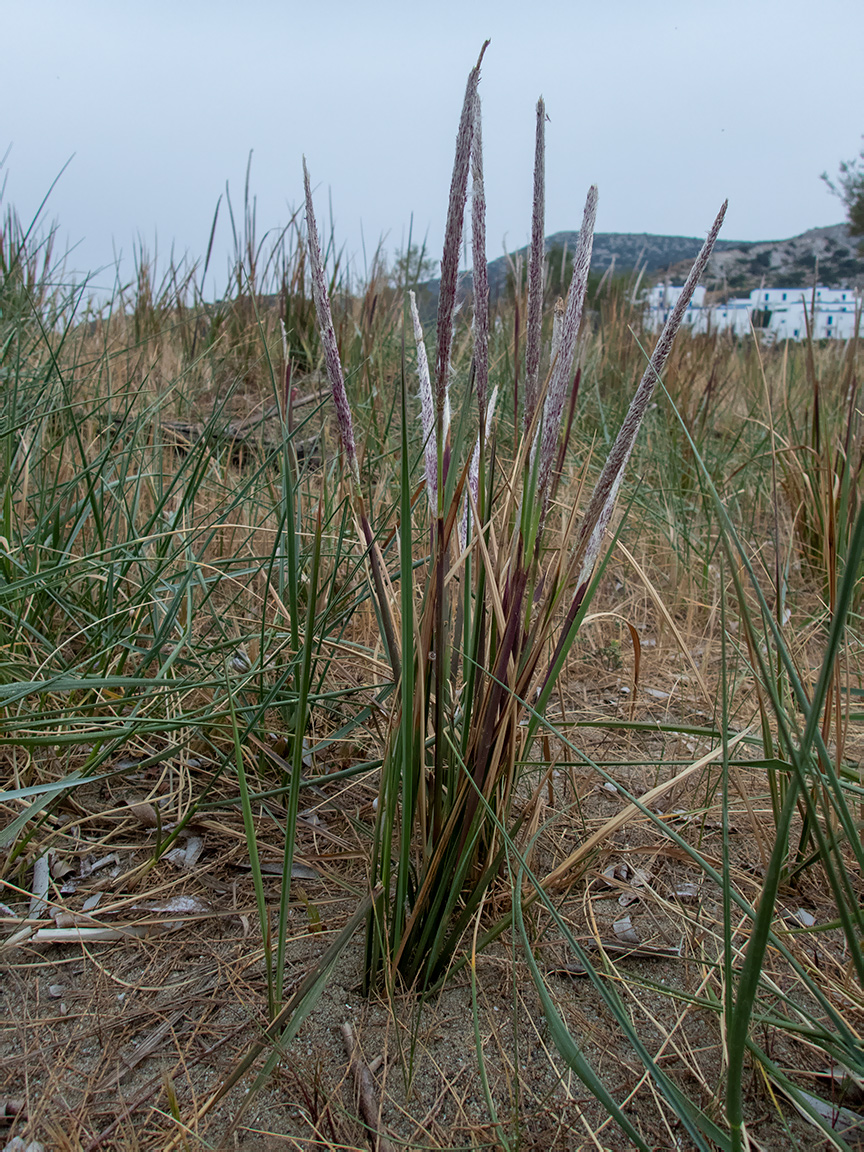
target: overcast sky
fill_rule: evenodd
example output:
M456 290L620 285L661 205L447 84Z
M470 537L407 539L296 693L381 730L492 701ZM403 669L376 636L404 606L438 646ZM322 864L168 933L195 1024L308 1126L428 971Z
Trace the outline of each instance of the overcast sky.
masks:
M3 5L3 100L0 115L0 157L10 144L5 197L27 221L70 156L47 207L77 270L100 273L95 283L110 286L115 252L128 258L139 235L151 249L204 255L216 200L228 180L235 206L241 205L247 155L253 149L252 189L257 197L259 233L286 223L302 196L301 157L307 155L321 223L331 194L337 237L362 268L361 228L369 252L382 235L391 250L404 242L410 218L437 257L441 245L456 128L467 76L484 38L491 38L481 77L490 259L525 242L528 237L535 103L542 93L547 105L547 233L578 227L588 184L599 184L598 230L703 236L724 197L730 197L725 239L780 239L843 219L843 208L818 178L858 152L864 127L864 3L857 0L628 0L537 2L531 11L525 0L330 1L218 0L20 0ZM221 213L212 269L223 278L231 239L227 215Z

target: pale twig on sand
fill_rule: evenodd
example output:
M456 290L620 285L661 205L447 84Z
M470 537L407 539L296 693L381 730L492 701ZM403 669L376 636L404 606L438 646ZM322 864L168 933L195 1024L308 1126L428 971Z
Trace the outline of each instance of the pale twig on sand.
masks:
M377 1100L374 1081L369 1067L363 1058L356 1042L351 1024L345 1021L341 1027L344 1044L350 1063L350 1067L354 1077L356 1093L362 1118L369 1131L370 1141L375 1152L391 1152L391 1145L386 1136L380 1115L380 1110Z

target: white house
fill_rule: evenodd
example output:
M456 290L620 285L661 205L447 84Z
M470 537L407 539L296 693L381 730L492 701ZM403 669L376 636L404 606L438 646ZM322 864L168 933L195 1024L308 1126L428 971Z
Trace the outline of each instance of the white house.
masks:
M669 314L679 299L683 291L683 286L672 286L668 284L658 284L651 288L647 295L647 304L650 316L656 321L654 330L659 330L667 320ZM706 291L705 286L696 286L684 318L684 324L692 325L704 309Z
M861 298L852 289L833 289L817 286L815 290L786 288L760 289L751 293L754 314L767 333L772 333L774 339L802 340L806 338L808 318L810 322L814 339L849 339L854 335Z
M860 321L862 299L860 294L851 289L836 289L818 286L814 289L785 287L756 289L746 298L732 298L724 304L705 306L705 289L701 286L696 289L683 321L694 333L729 332L736 336L747 336L753 328L767 341L789 340L798 341L806 339L808 319L814 339L851 339ZM665 284L656 286L648 292L645 322L650 330L657 331L662 327L684 288Z
M749 298L732 298L724 304L702 309L702 314L699 319L697 331L701 334L706 334L710 332L730 332L737 337L750 335L751 327L751 302Z

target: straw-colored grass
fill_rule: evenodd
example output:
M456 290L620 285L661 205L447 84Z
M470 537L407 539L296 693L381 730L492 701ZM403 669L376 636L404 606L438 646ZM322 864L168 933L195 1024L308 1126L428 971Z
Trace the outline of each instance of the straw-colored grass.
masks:
M539 539L535 605L550 591L537 574L570 564L591 497L652 351L626 277L591 283L554 447L545 517L537 528L530 403L545 403L554 300L537 301L537 266L490 318L487 382L465 306L453 322L450 439L441 402L425 441L415 374L415 330L400 289L379 262L366 285L351 284L330 240L323 257L336 352L345 382L358 472L329 397L333 365L317 325L303 217L263 251L248 210L229 299L204 303L199 268L159 273L141 252L135 285L94 311L54 265L48 238L6 214L0 250L0 440L4 480L0 530L0 965L0 1130L56 1148L300 1147L566 1148L851 1146L862 1101L862 955L861 398L858 344L771 348L719 338L678 339L643 419L599 558L600 580L552 684L526 673L528 642L501 662L501 605L520 559L516 539ZM467 651L478 667L478 720L514 709L481 773L466 715ZM493 387L500 389L463 547L457 547L469 457ZM431 868L458 796L466 826L447 849L464 870L454 890ZM549 666L583 563L538 642L536 669ZM422 936L424 875L435 917L452 928L437 953ZM451 612L446 677L431 681L446 609ZM414 798L406 802L402 763L416 765ZM525 389L525 344L542 364ZM357 1043L352 1062L340 1025L348 1020ZM430 349L433 382L449 369ZM459 757L438 750L445 729Z

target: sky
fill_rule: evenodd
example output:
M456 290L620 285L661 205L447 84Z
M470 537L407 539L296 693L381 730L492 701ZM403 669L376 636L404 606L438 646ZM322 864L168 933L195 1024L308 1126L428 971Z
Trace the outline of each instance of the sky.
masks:
M607 0L603 1L437 0L423 5L387 0L329 0L325 3L206 0L21 0L3 5L4 55L0 139L5 199L28 224L57 176L44 211L46 223L56 220L70 270L91 275L94 289L110 288L117 274L129 276L136 243L165 261L171 252L203 258L217 201L228 183L235 209L241 209L249 151L259 235L285 225L302 200L302 156L308 160L320 225L332 209L336 237L359 274L380 239L391 253L405 243L413 214L413 235L440 253L457 125L467 76L485 38L491 39L481 74L489 259L525 244L529 231L536 100L543 95L547 110L546 233L578 228L588 185L599 184L598 231L703 236L725 197L730 203L722 237L743 240L779 239L844 219L843 207L819 178L858 154L864 129L864 2L855 0ZM232 233L223 200L207 283L212 291L225 279Z

